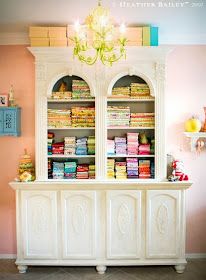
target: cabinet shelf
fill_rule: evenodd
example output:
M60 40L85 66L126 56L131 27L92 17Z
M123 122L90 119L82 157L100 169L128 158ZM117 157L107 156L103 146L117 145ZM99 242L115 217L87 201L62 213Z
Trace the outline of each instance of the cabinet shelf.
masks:
M135 130L139 129L144 130L148 130L155 129L155 127L107 127L108 130L118 130L119 129L126 130L124 129L129 130Z
M54 155L55 154L51 155L48 155L48 158L95 158L95 155L68 155L60 154Z
M66 127L60 128L48 127L48 130L88 130L89 129L93 130L96 128L94 127Z
M149 158L154 157L156 156L154 155L107 155L107 158L142 158L151 157Z
M190 140L191 151L195 151L196 150L197 140L200 138L205 138L206 140L206 132L184 132L185 136L191 139Z
M154 98L148 99L140 99L124 98L118 98L120 99L116 98L108 98L107 101L110 102L154 102L155 100Z
M71 102L75 103L79 102L77 103L86 102L95 102L95 99L93 98L91 99L67 99L63 100L65 99L59 100L61 99L57 100L59 99L47 99L48 103L73 103Z

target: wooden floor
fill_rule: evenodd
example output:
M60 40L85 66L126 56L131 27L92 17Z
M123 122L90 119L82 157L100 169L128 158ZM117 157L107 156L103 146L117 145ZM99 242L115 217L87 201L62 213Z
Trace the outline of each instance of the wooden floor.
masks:
M24 279L32 280L36 279L39 280L105 280L170 280L176 280L174 279L183 280L206 280L206 259L198 259L193 260L189 260L185 272L182 274L177 274L172 266L166 266L132 267L109 267L104 275L99 275L96 271L94 267L29 267L27 274L19 274L15 265L14 260L0 260L0 280L26 280Z

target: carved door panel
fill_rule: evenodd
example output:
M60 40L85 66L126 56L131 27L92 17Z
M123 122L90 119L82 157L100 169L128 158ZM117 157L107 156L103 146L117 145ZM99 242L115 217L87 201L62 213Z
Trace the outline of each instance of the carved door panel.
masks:
M112 259L135 259L140 257L141 239L141 191L108 191L107 194L107 258Z
M96 222L96 193L93 191L62 191L61 196L62 209L63 241L63 258L72 259L78 258L81 259L94 259L96 254L96 230L95 226Z
M146 254L148 258L174 258L178 257L178 249L180 245L180 200L181 192L174 190L152 190L147 192L147 202L146 217L147 221L146 238L146 246L147 250Z
M21 201L22 205L21 210L22 208L21 216L22 214L22 226L23 246L24 258L30 258L34 259L37 258L53 259L57 258L57 208L56 191L22 191Z

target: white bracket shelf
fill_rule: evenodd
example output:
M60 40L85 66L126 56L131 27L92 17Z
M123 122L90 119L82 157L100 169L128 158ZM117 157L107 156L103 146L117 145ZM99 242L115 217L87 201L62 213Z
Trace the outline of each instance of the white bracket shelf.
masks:
M206 140L206 132L184 132L184 133L186 137L190 138L190 141L191 151L195 151L196 149L197 144L197 140L201 138L205 138Z

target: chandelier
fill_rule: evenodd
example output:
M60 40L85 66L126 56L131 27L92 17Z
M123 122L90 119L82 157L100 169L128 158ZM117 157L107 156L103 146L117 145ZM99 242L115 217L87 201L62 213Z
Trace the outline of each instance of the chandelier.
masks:
M89 65L93 65L98 59L105 65L111 65L123 57L126 58L126 54L125 45L127 41L126 37L124 36L125 30L125 25L123 24L120 25L119 30L112 25L112 19L110 16L109 10L101 6L101 1L98 1L98 5L86 19L85 25L80 25L79 21L76 21L74 27L75 31L75 35L72 39L74 43L73 55L77 57L80 61L85 63Z

